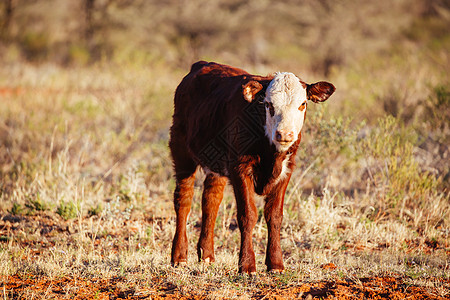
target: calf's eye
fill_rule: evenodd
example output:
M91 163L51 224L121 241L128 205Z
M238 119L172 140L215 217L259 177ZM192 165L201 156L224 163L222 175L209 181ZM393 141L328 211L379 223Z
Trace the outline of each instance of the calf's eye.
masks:
M271 116L273 117L274 115L274 108L272 104L273 103L267 102L265 102L265 106L267 110L268 109Z
M306 107L306 102L303 102L298 109L301 111L303 111Z

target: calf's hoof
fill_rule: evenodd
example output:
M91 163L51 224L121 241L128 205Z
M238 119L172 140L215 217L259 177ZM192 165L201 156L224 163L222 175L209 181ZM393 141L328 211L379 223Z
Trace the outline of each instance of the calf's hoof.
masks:
M187 261L176 261L178 262L173 262L171 263L172 267L185 267L187 265Z
M240 267L239 269L239 273L241 274L256 275L256 267L254 266L250 266L252 267Z
M257 272L256 271L246 272L239 271L239 274L251 276L250 277L256 276Z
M208 258L199 259L199 262L205 265L210 265L211 263L215 261L216 260L209 258L211 257L206 257Z

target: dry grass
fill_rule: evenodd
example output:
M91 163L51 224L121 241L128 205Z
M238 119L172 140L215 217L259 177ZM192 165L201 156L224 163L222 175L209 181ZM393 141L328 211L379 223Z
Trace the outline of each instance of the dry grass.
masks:
M94 36L104 36L97 59L79 37L69 41L71 61L65 67L48 60L52 53L61 58L52 31L48 32L48 50L39 64L27 62L23 48L38 47L25 43L19 27L31 15L43 15L34 5L18 1L17 19L13 22L9 44L1 46L0 98L0 296L6 299L61 298L169 298L248 299L357 297L408 297L442 299L450 296L450 230L449 97L448 9L437 0L428 12L419 0L400 18L395 17L409 2L400 1L387 15L370 2L360 4L364 9L352 11L352 1L311 3L295 6L283 1L273 6L257 1L193 1L180 15L178 5L149 4L116 31L105 25ZM282 239L286 273L281 275L266 274L263 264L267 231L262 213L263 199L258 199L260 217L254 232L258 274L253 277L237 274L239 239L236 220L236 207L231 188L227 187L216 224L216 262L210 265L197 263L195 252L200 226L202 173L197 178L192 212L188 223L190 263L184 268L170 268L170 250L174 229L172 165L167 145L174 89L193 60L205 56L256 72L293 71L309 81L328 79L338 87L329 103L310 106L295 170L286 193ZM108 23L125 14L133 15L139 8L109 0ZM145 25L156 33L151 41L137 24L149 11L154 18ZM264 36L260 29L268 12L273 12L273 29ZM207 2L206 11L218 11L217 18L206 15L197 21L195 12ZM314 11L298 25L296 14L306 11ZM80 7L74 5L74 14L57 20L79 17ZM242 20L251 20L252 13L258 17L241 28ZM381 22L390 26L369 30ZM313 51L319 41L326 43L317 51ZM337 36L346 37L334 48ZM329 22L323 20L328 13L333 15ZM361 26L354 26L352 20L359 20ZM61 16L65 10L57 10L54 14ZM316 27L317 19L325 22Z
M305 140L298 167L287 191L284 225L282 231L284 255L287 269L285 274L276 277L263 272L266 232L265 224L262 217L255 228L254 238L259 274L252 278L235 274L239 242L235 217L235 205L231 190L227 188L216 225L217 262L211 265L198 264L194 255L200 220L200 201L202 176L198 179L192 213L188 225L190 236L190 264L185 268L175 269L169 266L169 251L174 230L171 194L174 186L167 146L167 132L171 111L171 91L180 76L130 69L125 74L113 67L66 70L50 65L39 66L18 65L14 82L7 75L14 70L3 70L1 82L7 94L1 110L2 124L1 243L1 275L40 278L56 282L62 278L85 280L120 278L115 289L150 295L175 292L188 297L206 295L210 298L252 298L269 290L280 291L302 284L343 279L357 282L361 278L380 276L401 276L412 285L426 287L443 297L448 296L449 210L448 193L442 188L440 179L427 173L415 178L409 175L420 171L419 164L407 163L405 170L394 176L391 158L401 159L406 150L414 144L393 118L384 120L362 140L349 122L325 118L321 109L312 112L305 132L315 138ZM396 203L397 186L402 178L413 184L412 188L405 188L402 203ZM29 291L19 295L10 292L11 298L32 298L34 294ZM392 144L392 152L381 151L377 145L384 142ZM66 284L65 296L70 297L78 288L74 282L72 288ZM323 268L331 262L336 268ZM414 184L422 185L420 191Z

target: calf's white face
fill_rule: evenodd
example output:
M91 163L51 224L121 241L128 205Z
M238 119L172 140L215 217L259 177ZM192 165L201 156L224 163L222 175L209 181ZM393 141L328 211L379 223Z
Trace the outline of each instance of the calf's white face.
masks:
M306 112L307 102L307 95L306 84L302 83L293 73L277 73L269 85L266 91L265 103L266 111L266 116L265 133L272 145L274 144L278 152L282 152L288 150L291 145L295 143L303 126Z
M266 112L265 133L271 144L274 144L278 152L283 152L288 150L297 140L302 129L305 117L307 104L307 99L316 103L325 101L335 92L335 87L329 82L322 81L312 84L308 84L302 81L293 74L285 72L276 74L267 87L264 101ZM248 81L242 88L243 97L246 101L251 102L255 99L255 95L263 88L262 84L257 81Z

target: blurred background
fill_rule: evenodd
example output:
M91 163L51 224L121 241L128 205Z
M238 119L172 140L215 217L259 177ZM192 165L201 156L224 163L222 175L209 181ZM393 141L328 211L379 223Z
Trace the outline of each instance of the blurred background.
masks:
M421 103L436 89L448 91L450 7L449 0L404 0L356 1L338 0L305 1L179 0L158 1L148 0L83 0L77 1L55 0L3 0L0 4L0 62L4 65L18 62L35 63L50 63L69 68L109 62L121 65L133 64L145 67L162 66L164 71L188 70L191 64L199 59L212 60L242 67L254 72L265 73L281 70L294 72L307 80L322 78L333 79L337 84L339 101L335 101L341 113L357 113L363 118L373 120L386 113L401 117L408 121L417 116Z
M444 73L448 66L449 0L419 0L371 1L323 0L319 1L193 0L170 0L166 1L140 0L83 0L77 1L55 0L3 0L0 5L1 14L0 31L2 44L0 49L3 62L24 61L37 63L51 62L64 66L92 64L102 60L118 62L131 61L147 64L161 62L173 67L186 68L199 58L212 59L259 69L273 68L301 70L328 76L361 64L381 65L391 58L396 57L414 63L413 56L423 64L434 65Z

